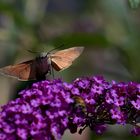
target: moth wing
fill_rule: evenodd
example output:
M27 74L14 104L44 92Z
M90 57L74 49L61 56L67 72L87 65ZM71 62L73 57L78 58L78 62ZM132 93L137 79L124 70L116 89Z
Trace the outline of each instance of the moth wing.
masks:
M10 65L2 68L0 69L0 73L10 76L17 78L20 80L26 81L33 78L33 75L31 78L31 72L33 61L34 60L30 60L28 61L14 65Z
M72 65L73 61L78 57L79 57L79 56L83 51L84 47L73 47L68 49L67 49L55 52L56 53L51 54L50 59L51 57L51 63L54 69L58 71L63 70L67 68Z
M54 59L51 61L51 64L56 71L64 70L65 69L72 65L72 62L67 59L60 57L56 56L52 58Z
M19 74L18 80L25 81L32 80L36 80L37 79L36 76L36 65L35 61L32 61L32 63L28 64L28 66L23 69Z

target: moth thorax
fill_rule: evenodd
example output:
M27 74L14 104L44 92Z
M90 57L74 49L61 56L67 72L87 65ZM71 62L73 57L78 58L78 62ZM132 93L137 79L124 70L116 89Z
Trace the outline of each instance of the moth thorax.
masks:
M51 59L48 55L48 61L47 59L48 64L51 64Z

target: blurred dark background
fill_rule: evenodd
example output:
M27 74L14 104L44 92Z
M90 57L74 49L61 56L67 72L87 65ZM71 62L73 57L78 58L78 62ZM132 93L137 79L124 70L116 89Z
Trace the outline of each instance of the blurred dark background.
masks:
M28 60L36 57L37 53L29 53L28 50L39 52L46 51L56 48L63 44L65 45L61 49L77 46L85 46L85 49L83 53L74 63L71 67L61 72L55 73L56 77L61 77L64 81L70 82L76 78L83 76L102 75L109 81L113 80L126 82L130 80L140 82L140 30L140 15L139 0L80 0L27 0L0 0L0 67ZM97 136L93 133L87 130L83 132L82 136L69 134L67 131L66 134L63 138L65 140L80 138L82 140L90 139L99 140L118 140L131 139L135 140L139 137L132 137L127 131L131 128L128 126L127 128L116 126L111 126L107 132L102 136ZM0 75L0 89L1 87L0 102L1 105L16 97L17 92L23 89L28 83L18 81L14 79Z

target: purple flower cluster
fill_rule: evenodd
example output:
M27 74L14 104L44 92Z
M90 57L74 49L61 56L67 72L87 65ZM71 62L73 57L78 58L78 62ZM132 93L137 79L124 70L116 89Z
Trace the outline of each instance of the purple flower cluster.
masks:
M102 134L106 129L107 124L113 125L114 124L118 124L123 125L130 124L135 127L132 130L132 134L136 135L140 135L140 84L134 82L124 83L108 82L103 79L103 77L98 76L94 77L79 78L70 84L59 80L60 79L51 81L47 80L35 83L30 87L20 92L20 97L15 100L11 101L6 105L2 106L0 114L0 140L17 140L15 139L28 140L32 139L35 140L51 140L60 139L64 133L66 129L69 129L71 133L77 132L77 128L81 128L79 132L81 134L84 129L88 127L97 134Z

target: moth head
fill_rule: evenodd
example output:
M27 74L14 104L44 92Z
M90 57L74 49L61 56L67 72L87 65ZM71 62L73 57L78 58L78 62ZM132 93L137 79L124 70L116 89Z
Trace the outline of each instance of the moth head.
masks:
M47 53L45 52L43 52L38 55L40 56L38 57L43 58L47 56Z

